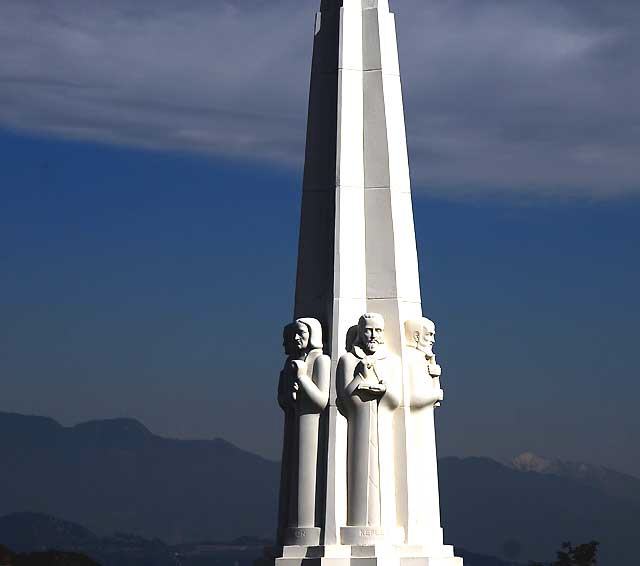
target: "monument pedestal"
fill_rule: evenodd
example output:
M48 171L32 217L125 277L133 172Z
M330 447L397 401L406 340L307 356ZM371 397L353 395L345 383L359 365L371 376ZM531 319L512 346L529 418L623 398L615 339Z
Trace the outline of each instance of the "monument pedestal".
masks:
M311 528L290 528L284 529L281 533L281 539L285 546L306 547L312 547L320 544L321 536L321 529L316 527Z
M379 544L364 546L336 545L309 547L295 546L284 546L280 552L281 556L275 559L275 566L464 566L461 558L454 557L453 547L444 545L436 549L428 549L424 547L411 545L392 545ZM262 566L273 565L273 559L266 558Z
M347 526L340 529L341 544L353 547L373 547L387 544L402 544L404 541L404 530L401 526L394 529L387 529L380 527L357 527Z

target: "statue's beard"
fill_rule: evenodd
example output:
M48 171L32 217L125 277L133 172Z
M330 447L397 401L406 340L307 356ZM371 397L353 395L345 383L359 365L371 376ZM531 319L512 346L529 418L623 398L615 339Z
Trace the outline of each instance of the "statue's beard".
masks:
M371 352L375 352L378 348L380 346L384 344L384 340L374 338L364 343L367 351Z
M421 348L421 349L427 359L430 359L434 357L433 347L431 346L425 346Z

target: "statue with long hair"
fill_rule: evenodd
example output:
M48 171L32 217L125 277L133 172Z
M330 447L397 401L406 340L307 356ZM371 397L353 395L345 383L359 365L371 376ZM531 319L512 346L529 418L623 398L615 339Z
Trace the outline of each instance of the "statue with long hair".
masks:
M285 414L279 513L279 538L283 544L319 544L319 531L317 517L318 461L323 445L321 441L320 418L328 403L330 382L330 357L323 354L322 327L318 320L311 318L301 318L285 327L283 334L283 344L287 358L280 374L278 390L278 401Z

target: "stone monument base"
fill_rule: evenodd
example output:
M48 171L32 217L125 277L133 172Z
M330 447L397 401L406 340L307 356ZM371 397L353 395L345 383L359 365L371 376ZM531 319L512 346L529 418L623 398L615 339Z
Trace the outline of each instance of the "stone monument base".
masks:
M256 562L256 566L463 566L463 558L455 557L453 546L443 545L438 548L429 548L418 545L406 545L372 544L370 545L339 545L317 546L285 546L266 553L265 558Z
M310 547L320 545L321 529L317 527L306 528L287 528L282 531L281 536L285 546L302 547Z
M340 529L340 537L342 545L351 546L372 546L379 545L386 541L388 543L400 544L404 539L404 528L398 527L391 531L382 527L363 527L345 526Z

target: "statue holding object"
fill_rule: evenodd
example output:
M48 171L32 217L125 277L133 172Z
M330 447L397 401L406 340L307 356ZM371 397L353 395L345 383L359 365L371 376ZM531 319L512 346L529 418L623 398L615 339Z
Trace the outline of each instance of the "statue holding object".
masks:
M320 532L316 506L318 484L317 471L322 445L320 441L320 417L328 404L330 381L330 357L323 354L322 329L320 322L312 318L301 318L285 327L283 334L283 342L287 359L281 372L278 388L278 401L285 414L279 509L279 539L282 544L319 544Z
M393 490L393 477L380 478L383 461L393 461L392 430L392 414L399 405L401 397L400 359L389 354L384 347L384 319L380 314L368 313L359 318L357 336L349 351L340 358L336 374L336 387L341 410L347 418L348 433L347 442L347 527L380 527L383 522L381 516L381 489Z

